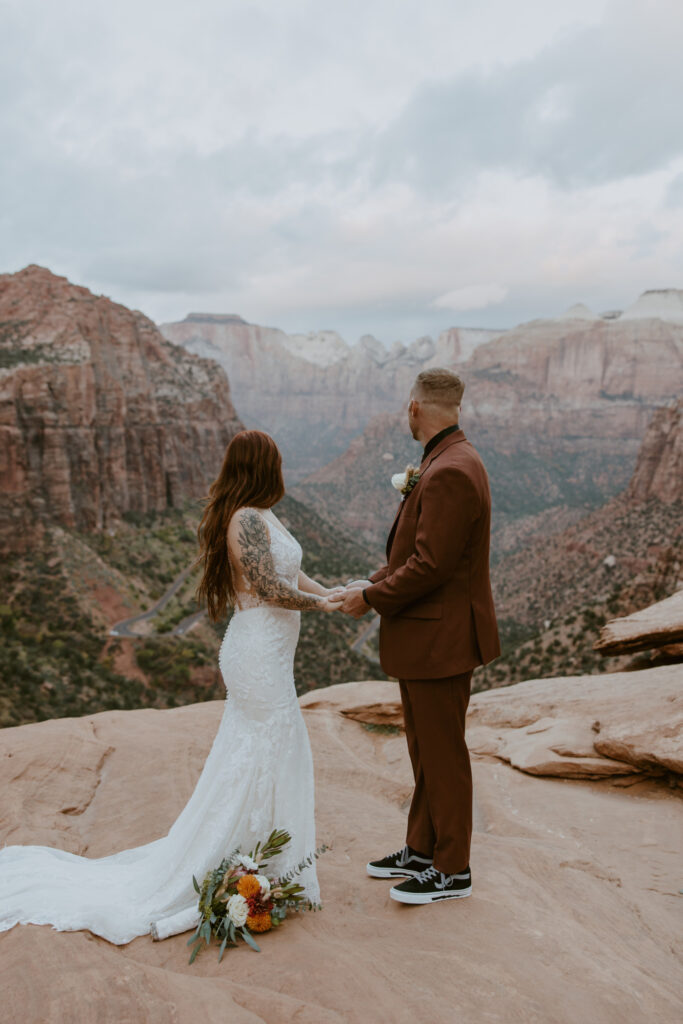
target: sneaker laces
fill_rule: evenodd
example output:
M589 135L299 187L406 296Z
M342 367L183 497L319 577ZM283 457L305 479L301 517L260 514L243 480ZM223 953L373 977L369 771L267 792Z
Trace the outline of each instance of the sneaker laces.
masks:
M421 872L417 877L418 881L423 882L428 882L441 877L442 873L436 869L433 865L431 865Z

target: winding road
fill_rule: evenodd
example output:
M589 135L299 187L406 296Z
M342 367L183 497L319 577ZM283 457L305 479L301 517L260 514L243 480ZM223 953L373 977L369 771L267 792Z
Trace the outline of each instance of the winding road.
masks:
M132 627L137 623L151 619L164 609L173 596L177 593L192 571L193 564L183 570L173 581L161 598L147 611L120 621L114 624L109 631L109 635L117 637L140 638L143 634L136 632ZM144 634L145 636L154 635L172 636L186 634L206 614L205 610L200 610L190 615L185 617L170 630L162 634Z
M120 621L110 627L109 635L115 637L138 638L145 636L181 636L187 634L206 614L206 610L199 610L184 618L169 631L162 633L139 633L132 628L138 623L150 620L162 611L188 578L193 567L191 564L179 573L159 600L146 611ZM363 654L368 660L379 663L379 659L372 652L362 651L363 646L379 630L380 616L375 614L366 627L350 645L350 649L358 654Z

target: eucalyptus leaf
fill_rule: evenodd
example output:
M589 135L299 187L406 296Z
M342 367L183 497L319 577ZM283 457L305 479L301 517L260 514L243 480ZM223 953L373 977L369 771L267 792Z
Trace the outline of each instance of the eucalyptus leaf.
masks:
M260 952L260 949L246 928L241 930L241 933L244 939L256 952Z

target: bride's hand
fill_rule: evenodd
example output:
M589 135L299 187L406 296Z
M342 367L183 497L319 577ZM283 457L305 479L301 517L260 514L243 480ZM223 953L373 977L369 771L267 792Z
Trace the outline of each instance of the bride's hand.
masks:
M364 589L367 587L372 586L372 582L367 579L360 579L358 580L352 580L347 583L345 589Z
M329 593L325 596L320 605L320 610L327 613L335 612L340 610L344 598L345 588L336 588L336 590Z

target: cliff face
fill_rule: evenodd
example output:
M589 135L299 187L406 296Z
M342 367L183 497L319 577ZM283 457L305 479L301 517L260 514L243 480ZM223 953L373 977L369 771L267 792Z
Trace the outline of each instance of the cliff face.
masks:
M600 505L628 485L648 423L656 409L683 392L683 326L658 320L607 321L570 318L522 325L477 348L467 362L452 361L466 382L461 421L466 434L482 454L490 475L494 504L495 545L502 529L553 509L583 510ZM410 438L405 413L377 416L341 457L300 482L297 493L377 544L382 542L396 507L396 496L389 485L389 476L420 455L420 448ZM669 440L672 452L680 450Z
M657 410L652 419L641 448L636 466L628 491L628 497L636 503L643 503L653 498L669 504L683 500L683 400L679 399L676 404Z
M182 323L162 325L164 335L190 350L219 360L230 375L239 415L249 424L271 431L283 449L289 482L301 480L342 454L374 417L396 414L407 399L414 377L421 369L436 365L456 366L467 382L462 418L476 442L514 460L523 452L549 459L564 458L584 479L595 478L606 495L619 490L628 481L642 437L654 409L679 395L683 385L683 324L655 317L607 319L574 315L535 321L502 333L452 328L434 340L422 337L407 347L398 343L389 351L369 335L350 347L333 331L303 337L245 323L239 317L192 314ZM535 485L556 489L545 472Z
M216 474L227 442L241 426L233 407L227 379L219 367L168 343L149 319L34 265L14 275L0 275L0 544L3 550L23 550L41 521L48 518L71 528L100 529L129 511L142 513L170 507L187 497L200 495Z
M542 393L553 393L563 398L565 403L580 407L588 400L641 399L659 404L671 395L676 379L680 385L683 360L683 325L656 319L624 320L583 320L577 319L540 320L518 326L495 341L479 348L473 354L468 366L481 376L495 379L504 374L512 375L520 382Z
M600 446L613 441L630 446L633 457L654 409L679 396L683 385L683 325L656 319L597 321L575 320L537 321L520 326L475 351L464 372L473 382L468 394L470 415L483 430L494 429L503 421L514 422L516 432L528 429L542 439L591 438Z
M309 335L289 335L280 330L246 323L238 317L193 313L182 322L161 325L165 337L193 352L218 360L229 376L239 415L247 425L272 432L282 449L289 481L311 472L343 452L374 415L396 411L407 398L415 377L420 370L432 365L453 365L476 344L487 340L498 332L452 329L443 332L436 341L426 336L407 346L397 343L389 350L368 334L351 347L333 330Z

